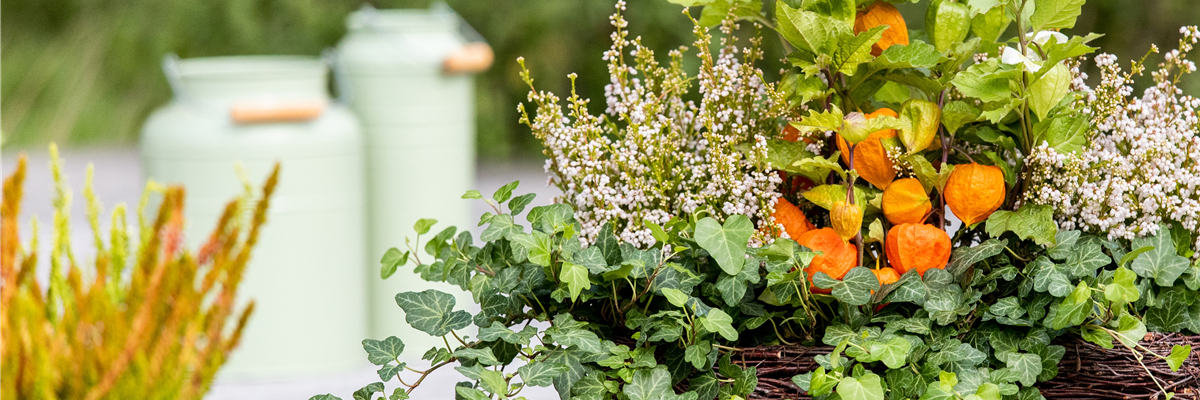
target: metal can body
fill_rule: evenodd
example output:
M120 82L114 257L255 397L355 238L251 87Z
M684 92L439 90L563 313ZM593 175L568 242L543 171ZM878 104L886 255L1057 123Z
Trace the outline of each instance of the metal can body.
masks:
M392 246L404 250L405 237L414 237L413 225L419 218L433 218L439 221L427 238L452 224L462 230L474 226L469 202L460 196L473 186L475 165L473 76L465 73L445 74L442 67L444 59L468 43L459 31L461 20L447 8L436 6L430 9L406 10L361 10L348 17L349 33L338 46L338 67L350 85L351 107L363 121L366 144L370 243L369 254L377 260ZM388 280L380 280L377 265L368 276L370 283L371 337L399 336L411 350L406 356L416 359L427 349L443 342L410 327L393 297L400 292L435 289L455 294L458 309L473 305L470 294L448 284L422 281L410 265L403 267Z
M260 184L277 160L281 163L280 180L262 232L239 290L240 305L252 299L257 304L240 344L221 375L233 379L283 378L352 370L363 365L358 342L366 336L365 276L361 272L367 262L364 214L363 141L358 119L342 105L328 105L326 64L316 58L262 56L181 60L168 71L176 91L175 100L153 113L142 130L141 151L147 177L159 182L183 184L187 191L187 236L193 247L206 238L227 202L246 190L235 169L240 164L255 185ZM236 122L230 111L242 104L288 104L299 102L324 105L312 119L247 123Z

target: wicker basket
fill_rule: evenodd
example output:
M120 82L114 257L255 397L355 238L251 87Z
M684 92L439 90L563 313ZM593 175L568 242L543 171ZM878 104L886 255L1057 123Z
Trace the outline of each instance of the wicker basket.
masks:
M1160 399L1165 398L1145 369L1150 370L1165 389L1175 392L1175 399L1200 400L1200 357L1192 355L1178 371L1171 371L1164 361L1151 356L1144 358L1144 369L1130 350L1118 345L1112 349L1105 349L1077 338L1058 340L1067 349L1059 367L1059 374L1055 379L1037 384L1044 397L1050 400L1085 399ZM817 366L813 357L820 354L827 354L834 349L828 346L805 347L801 346L767 346L744 349L734 355L734 362L745 367L757 367L759 382L757 389L749 397L754 400L807 399L791 381L791 377L814 370ZM1178 344L1190 344L1195 348L1200 348L1200 336L1149 333L1141 344L1157 354L1169 354L1172 346Z

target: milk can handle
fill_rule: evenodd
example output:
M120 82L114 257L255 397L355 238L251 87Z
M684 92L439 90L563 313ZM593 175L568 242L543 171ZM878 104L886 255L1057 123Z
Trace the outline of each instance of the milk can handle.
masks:
M431 7L435 10L448 13L456 20L459 33L467 41L466 45L446 56L442 63L443 74L478 73L490 68L494 61L494 55L493 51L484 38L464 19L450 8L446 3L440 1Z
M337 91L337 96L334 101L343 105L349 105L353 98L353 90L344 67L340 61L338 52L332 48L322 51L322 59L327 65L331 72L333 79L334 87Z
M179 57L174 53L169 53L164 56L162 63L162 68L168 84L176 98L180 100L188 100L188 96L180 74L178 63Z

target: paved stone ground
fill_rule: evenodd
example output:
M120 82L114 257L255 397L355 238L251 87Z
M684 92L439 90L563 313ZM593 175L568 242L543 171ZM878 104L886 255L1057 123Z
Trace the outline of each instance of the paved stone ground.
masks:
M72 240L76 257L86 261L93 256L91 229L86 219L84 198L81 194L89 162L95 166L95 192L107 210L121 201L133 209L139 200L145 183L136 148L102 148L98 149L64 149L61 153L68 182L74 190L71 212ZM374 368L365 362L365 353L362 367L358 370L324 376L309 376L286 380L262 381L232 381L218 377L207 399L214 400L256 399L273 400L306 399L315 394L330 393L349 400L353 391L368 383L379 381ZM22 206L22 237L26 242L30 236L29 221L34 216L39 220L41 252L49 252L49 236L53 215L54 189L47 151L30 150L24 200ZM477 169L476 186L481 192L489 194L495 189L513 180L522 181L518 193L532 192L538 194L531 206L550 204L558 189L546 186L547 178L538 159L525 162L480 165ZM452 399L454 395L453 385L464 378L451 368L443 368L427 378L413 394L413 399ZM0 166L5 175L10 174L17 161L18 152L6 150L0 157ZM528 388L521 393L531 399L558 398L551 388ZM475 216L489 210L482 202L475 202ZM103 231L109 230L107 219L101 218ZM388 384L388 393L399 384ZM49 268L41 268L43 280ZM483 229L475 227L476 236Z

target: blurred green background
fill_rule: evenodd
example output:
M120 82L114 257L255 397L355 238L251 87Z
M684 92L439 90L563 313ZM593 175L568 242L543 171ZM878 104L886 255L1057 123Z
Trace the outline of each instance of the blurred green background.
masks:
M42 147L50 141L78 146L135 144L144 118L155 108L172 96L158 66L163 55L170 52L186 57L247 54L316 54L335 45L344 32L344 17L365 3L361 0L7 0L0 3L0 119L4 147ZM490 43L496 53L496 65L477 79L478 145L480 157L493 160L536 156L541 148L517 121L516 104L524 100L528 89L520 82L515 57L525 56L539 89L565 93L569 88L567 73L578 72L580 95L593 99L593 112L599 112L608 75L599 55L609 46L611 0L451 0L447 2ZM1168 50L1178 42L1180 25L1200 23L1198 0L1088 0L1075 32L1095 31L1106 35L1095 43L1125 60L1142 56L1153 42ZM632 33L661 53L692 41L690 22L680 12L680 7L663 0L631 0L627 13ZM429 0L370 0L376 8L427 7ZM919 27L920 10L906 10L912 28ZM768 48L768 59L779 59L778 49ZM1196 93L1198 80L1189 79L1189 93ZM778 41L772 36L765 43L773 48Z

